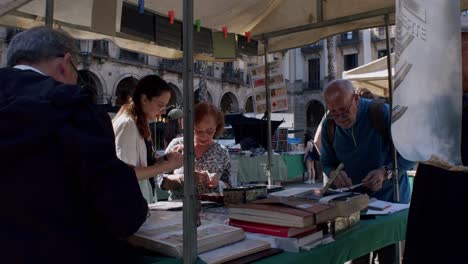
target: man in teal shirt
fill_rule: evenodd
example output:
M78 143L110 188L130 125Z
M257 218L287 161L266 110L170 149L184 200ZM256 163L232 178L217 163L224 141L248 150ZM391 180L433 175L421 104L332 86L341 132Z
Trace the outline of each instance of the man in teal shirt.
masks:
M352 83L346 80L336 80L329 83L324 90L324 99L329 112L327 117L334 121L324 121L322 127L322 134L321 161L324 172L328 175L337 168L340 163L344 163L344 168L332 183L335 187L340 188L363 183L363 187L357 190L377 199L393 202L393 184L390 179L393 162L390 144L390 128L391 124L389 106L385 104L378 104L381 113L380 118L384 118L383 129L377 128L377 122L372 117L371 110L372 100L360 98L356 93ZM398 156L400 202L409 204L410 196L410 191L408 178L406 171L415 164ZM395 245L390 245L376 252L379 257L379 264L394 263L395 257ZM369 254L352 261L354 263L369 263ZM334 128L330 129L333 124Z
M362 182L364 187L359 190L381 200L393 202L393 183L390 179L393 162L390 144L390 138L376 128L370 117L369 110L373 100L359 98L351 82L346 80L336 80L329 83L324 90L324 97L329 113L328 118L333 118L335 125L333 138L329 138L330 134L328 129L330 122L323 122L322 135L321 161L325 172L328 176L340 163L344 163L344 168L333 183L338 188L354 185ZM414 163L406 160L398 155L400 203L409 203L410 197L409 183L406 171L414 166ZM388 104L381 104L382 116L385 120L384 124L386 132L390 135L390 113Z

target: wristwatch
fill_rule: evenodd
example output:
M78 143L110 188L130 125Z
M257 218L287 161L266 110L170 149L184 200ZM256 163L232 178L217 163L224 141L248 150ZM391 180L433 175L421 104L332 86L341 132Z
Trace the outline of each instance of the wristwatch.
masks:
M385 171L385 175L387 180L391 180L393 176L393 170L391 166L391 164L390 164L383 166L383 167Z

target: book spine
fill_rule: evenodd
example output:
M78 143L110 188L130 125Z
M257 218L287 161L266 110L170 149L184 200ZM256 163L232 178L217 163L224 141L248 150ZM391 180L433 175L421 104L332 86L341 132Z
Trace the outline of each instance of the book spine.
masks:
M241 228L245 231L247 232L258 233L275 236L282 237L289 237L288 233L289 233L287 228L274 227L270 226L263 226L262 224L247 222L242 222L231 219L229 221L229 225Z

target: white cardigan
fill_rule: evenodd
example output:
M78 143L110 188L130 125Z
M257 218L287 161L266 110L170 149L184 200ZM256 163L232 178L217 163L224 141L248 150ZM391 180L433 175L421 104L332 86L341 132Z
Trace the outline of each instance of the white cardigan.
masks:
M139 133L135 121L130 116L125 113L113 120L113 127L115 135L116 152L119 159L120 159L126 163L136 167L147 167L147 151L145 142L143 138ZM140 180L139 183L142 194L144 196L148 203L153 203L153 191L149 180Z

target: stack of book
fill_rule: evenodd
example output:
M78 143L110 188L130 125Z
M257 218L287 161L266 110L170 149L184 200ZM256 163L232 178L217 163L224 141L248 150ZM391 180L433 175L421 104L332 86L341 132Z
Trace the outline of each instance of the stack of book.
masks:
M264 238L274 246L278 246L287 251L291 251L295 252L302 247L313 244L319 245L323 237L323 232L319 225L335 219L337 216L336 206L321 204L315 201L308 200L289 197L271 197L263 200L259 200L249 204L235 205L231 206L229 210L229 222L231 226L239 227L248 232L268 235L273 237L284 238L288 239ZM257 236L256 238L262 239Z

